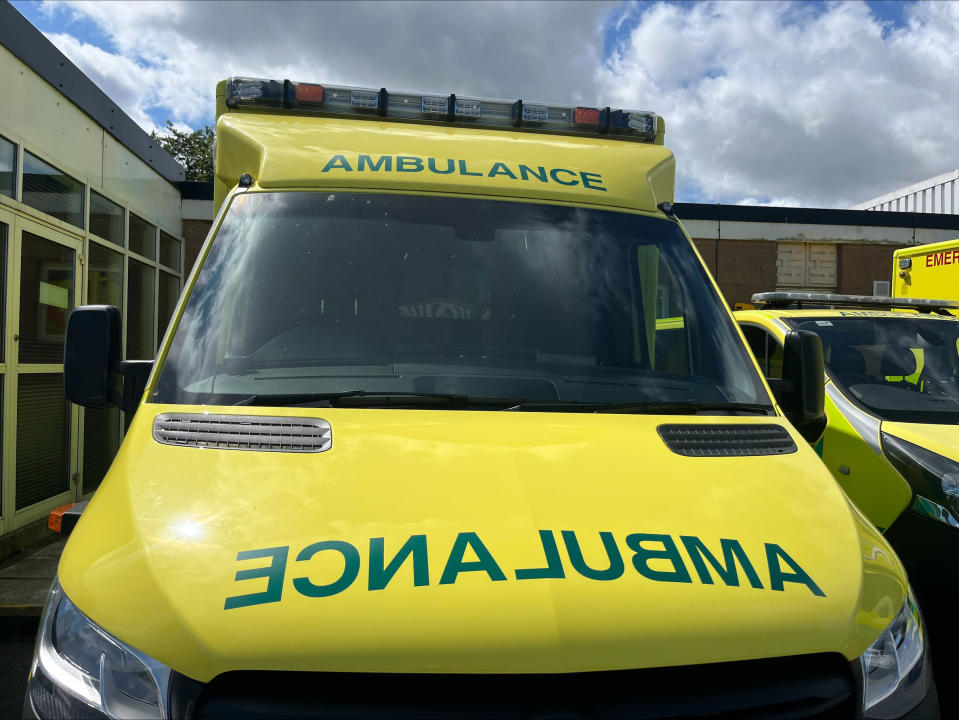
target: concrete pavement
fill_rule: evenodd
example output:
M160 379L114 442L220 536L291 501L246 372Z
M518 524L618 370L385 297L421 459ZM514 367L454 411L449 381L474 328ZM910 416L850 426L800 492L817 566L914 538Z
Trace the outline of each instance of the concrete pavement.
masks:
M65 539L56 536L24 549L0 564L0 669L0 718L16 718L21 716L24 693L40 615L49 588L54 576Z

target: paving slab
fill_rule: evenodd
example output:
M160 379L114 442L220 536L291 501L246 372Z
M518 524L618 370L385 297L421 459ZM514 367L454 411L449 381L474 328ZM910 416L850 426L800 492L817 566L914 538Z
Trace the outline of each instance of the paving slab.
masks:
M67 541L67 537L50 542L43 542L25 549L23 553L24 556L53 556L59 558Z
M0 583L0 615L40 615L51 584L51 579L2 579Z
M26 548L0 564L0 616L37 615L41 613L51 582L55 576L61 552L66 542L66 538L57 538L52 542L48 540Z
M55 575L59 561L59 556L39 555L25 555L12 564L0 569L0 582L9 579L43 579L52 580Z

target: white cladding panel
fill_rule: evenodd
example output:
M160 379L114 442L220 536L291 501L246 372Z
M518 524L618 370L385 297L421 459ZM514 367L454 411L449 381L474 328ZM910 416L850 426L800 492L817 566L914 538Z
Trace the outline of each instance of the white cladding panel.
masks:
M0 133L15 142L22 142L28 151L94 189L103 190L111 199L130 206L138 214L177 237L182 236L182 224L180 218L180 196L179 191L5 48L0 45L0 85L3 95L0 105Z
M150 221L158 224L161 229L178 237L182 235L182 227L179 191L109 134L103 133L103 185L113 196L117 196L128 202L132 211Z
M94 121L38 76L4 47L0 45L0 86L3 96L0 106L0 131L11 140L23 142L41 158L78 179L93 185L102 185L102 131Z

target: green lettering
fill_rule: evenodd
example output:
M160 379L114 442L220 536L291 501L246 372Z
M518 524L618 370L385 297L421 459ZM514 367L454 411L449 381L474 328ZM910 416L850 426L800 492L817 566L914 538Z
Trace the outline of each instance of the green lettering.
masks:
M522 180L528 180L530 176L535 177L542 182L546 183L548 180L546 169L542 166L538 166L536 170L521 164L519 167L520 175Z
M307 561L319 552L326 550L336 551L342 554L345 562L343 573L336 581L326 585L317 585L313 583L306 577L293 578L294 588L303 595L309 597L327 597L340 593L349 587L357 577L360 566L360 556L356 547L349 543L342 541L332 540L314 543L304 548L297 556L296 561Z
M488 174L489 177L493 177L499 175L506 175L512 179L516 179L516 175L507 167L505 163L500 162L496 162Z
M754 568L748 558L739 541L732 539L719 539L723 555L723 564L710 552L699 538L692 536L680 536L682 541L702 583L707 584L713 584L713 579L704 561L707 560L727 586L738 587L740 583L736 566L737 560L742 567L744 574L753 588L762 589L762 584Z
M466 163L463 159L458 161L459 169L459 174L466 176L481 176L484 174L480 172L469 172L466 167Z
M344 155L334 155L327 163L322 170L323 173L328 172L333 169L343 169L347 171L352 171L352 168Z
M633 564L636 570L643 576L655 581L670 582L692 583L692 579L684 564L678 549L674 541L668 534L656 534L638 533L627 536L626 541L628 548L634 551ZM651 559L661 559L666 560L672 564L674 570L653 570L648 566ZM663 549L647 549L641 546L645 542L656 542L662 544Z
M546 561L546 567L538 568L517 569L515 572L517 580L532 579L564 578L565 574L555 538L551 530L540 530L539 533Z
M426 535L413 535L407 540L387 566L384 569L384 538L370 538L370 561L368 589L371 591L384 589L408 557L412 555L413 559L413 586L425 586L429 584L428 556Z
M367 169L374 171L379 171L382 167L386 171L391 171L392 167L392 156L379 156L378 160L374 162L369 155L358 155L358 162L357 171L363 171Z
M453 159L446 159L446 170L439 170L437 167L435 158L428 158L428 167L431 172L439 174L452 174L455 170L455 165Z
M423 161L421 158L412 156L397 156L396 161L396 168L397 172L421 172L424 168Z
M582 179L582 183L585 188L594 189L606 192L608 189L602 186L602 177L600 173L579 172Z
M249 569L237 570L234 581L239 581L263 577L267 578L267 589L262 592L229 597L225 599L224 610L281 601L284 574L288 557L289 547L285 546L238 552L236 560L240 561L261 558L271 558L270 566Z
M766 542L765 546L770 579L770 588L775 591L784 591L784 582L800 583L806 585L815 596L825 597L825 593L819 588L811 578L780 546ZM781 558L793 572L789 573L783 573L780 563Z
M457 536L440 580L440 585L455 583L458 575L463 572L486 572L492 581L504 581L506 577L487 548L474 532L461 532ZM467 547L471 547L478 559L474 561L464 561L464 555Z
M603 581L614 580L622 576L624 572L624 564L621 553L616 545L613 535L609 532L599 532L600 537L609 561L609 567L604 570L597 570L588 566L585 561L577 538L574 531L561 531L573 567L579 574L590 579Z
M577 175L576 173L570 170L559 168L550 170L549 174L553 181L562 185L569 186L575 186L579 184L579 181L575 179ZM560 179L557 175L562 172L571 175L574 179L566 181Z

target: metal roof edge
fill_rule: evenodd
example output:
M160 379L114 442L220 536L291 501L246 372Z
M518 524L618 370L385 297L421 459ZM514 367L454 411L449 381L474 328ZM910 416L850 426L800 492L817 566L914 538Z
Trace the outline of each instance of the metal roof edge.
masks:
M0 43L22 62L101 126L108 133L168 181L172 183L184 180L186 170L160 146L91 80L64 55L7 0L0 0Z
M787 207L752 206L697 203L674 203L674 209L680 220L705 220L735 222L787 223L796 224L896 227L906 228L959 230L959 215L926 213Z

